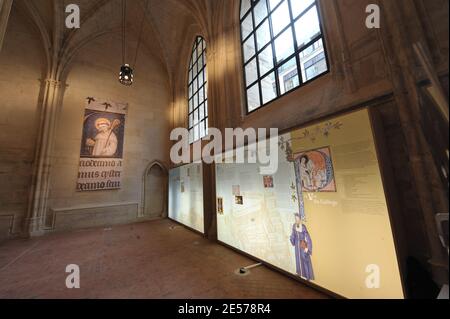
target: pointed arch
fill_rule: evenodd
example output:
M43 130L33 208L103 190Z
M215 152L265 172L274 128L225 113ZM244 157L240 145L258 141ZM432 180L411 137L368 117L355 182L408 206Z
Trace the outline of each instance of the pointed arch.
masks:
M41 39L42 47L44 51L46 60L46 67L47 73L46 77L49 77L50 73L51 61L52 57L50 55L53 46L50 35L46 28L44 21L35 6L33 2L29 1L16 1L13 5L15 6L28 17L31 21L36 27Z
M158 160L153 160L155 161L150 162L143 173L142 180L141 206L139 211L140 215L139 217L145 217L145 213L146 207L149 203L147 203L146 194L147 188L146 184L147 178L152 169L156 167L160 168L164 175L165 179L164 185L162 185L163 193L163 216L160 217L166 217L167 215L168 207L167 202L168 204L168 181L169 171L164 163Z

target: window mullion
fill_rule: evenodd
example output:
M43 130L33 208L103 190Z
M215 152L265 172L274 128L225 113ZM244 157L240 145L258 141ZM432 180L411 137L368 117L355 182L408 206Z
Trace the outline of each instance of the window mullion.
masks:
M316 8L319 20L320 36L322 40L322 42L323 50L326 62L327 68L329 71L330 67L329 60L327 52L327 48L324 36L324 33L322 21L322 14L320 4L317 0L315 0L314 3L316 6Z
M294 20L293 13L292 16L293 20L292 18L293 23L297 22L300 18L304 16L311 8L317 5L317 0L314 1L313 3L306 8L305 8L303 12L301 12ZM289 6L291 6L290 1L289 2Z
M257 51L258 51L257 42L257 37L256 33L257 27L256 29L255 14L254 9L259 1L258 1L254 3L254 7L252 9L252 16L254 29L253 30L254 38L255 52L255 56L254 58L256 63L257 73L257 81L252 84L254 85L258 84L259 98L260 99L258 108L259 107L264 104L263 103L263 99L261 83L261 77L259 63L259 57ZM265 1L267 0L259 0L261 1ZM249 85L250 88L253 85ZM267 2L266 1L266 4L267 6Z
M279 78L278 68L277 61L275 43L275 39L273 30L272 15L273 14L269 14L268 19L269 19L270 39L271 37L270 43L272 47L273 61L274 71L275 75L276 91L277 98L281 95L281 88Z
M297 73L299 81L299 84L303 83L303 78L301 70L301 65L300 58L299 56L300 52L298 47L296 30L294 20L292 8L291 1L285 0L288 1L288 5L290 18L290 27L292 28L294 44L294 49L297 67ZM311 7L315 4L315 0L312 5L309 7ZM309 10L308 8L305 12Z

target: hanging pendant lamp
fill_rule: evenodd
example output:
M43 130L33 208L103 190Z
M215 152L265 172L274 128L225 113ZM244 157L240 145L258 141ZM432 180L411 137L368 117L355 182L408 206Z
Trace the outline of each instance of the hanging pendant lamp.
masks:
M120 69L119 78L119 82L124 85L128 86L132 86L134 78L133 71L129 64L125 63L126 59L126 0L122 0L122 65Z
M134 77L132 68L127 64L123 64L125 65L121 66L119 76L119 82L124 85L129 86L131 86L133 83Z
M126 8L127 10L126 4L126 0L122 0L122 60L122 65L120 69L119 76L119 82L124 85L129 86L133 85L134 77L133 70L131 66L125 62L126 60ZM143 31L144 24L147 14L149 1L147 1L141 23L139 37L133 66L136 66L137 58L141 43Z

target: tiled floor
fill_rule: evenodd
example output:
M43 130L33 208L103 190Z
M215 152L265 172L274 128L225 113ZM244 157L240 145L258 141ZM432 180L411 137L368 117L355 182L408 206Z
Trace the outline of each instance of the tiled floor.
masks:
M151 222L117 227L110 229L97 229L61 234L54 234L31 240L15 240L0 244L0 298L172 298L218 298L222 299L239 298L327 298L324 295L291 279L265 267L253 269L250 276L241 277L234 274L234 270L255 262L229 249L208 240L182 227L169 228L175 224L168 220ZM65 283L67 275L64 270L68 264L76 264L80 266L81 276L81 289L67 289Z

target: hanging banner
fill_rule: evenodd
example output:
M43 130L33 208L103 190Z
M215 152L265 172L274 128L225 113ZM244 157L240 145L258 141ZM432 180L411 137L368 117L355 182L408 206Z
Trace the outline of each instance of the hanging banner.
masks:
M80 162L77 186L77 191L83 192L88 191L109 190L120 189L123 170L124 137L126 116L128 108L128 104L124 103L118 103L89 97L87 98L83 125L83 130L80 154Z

